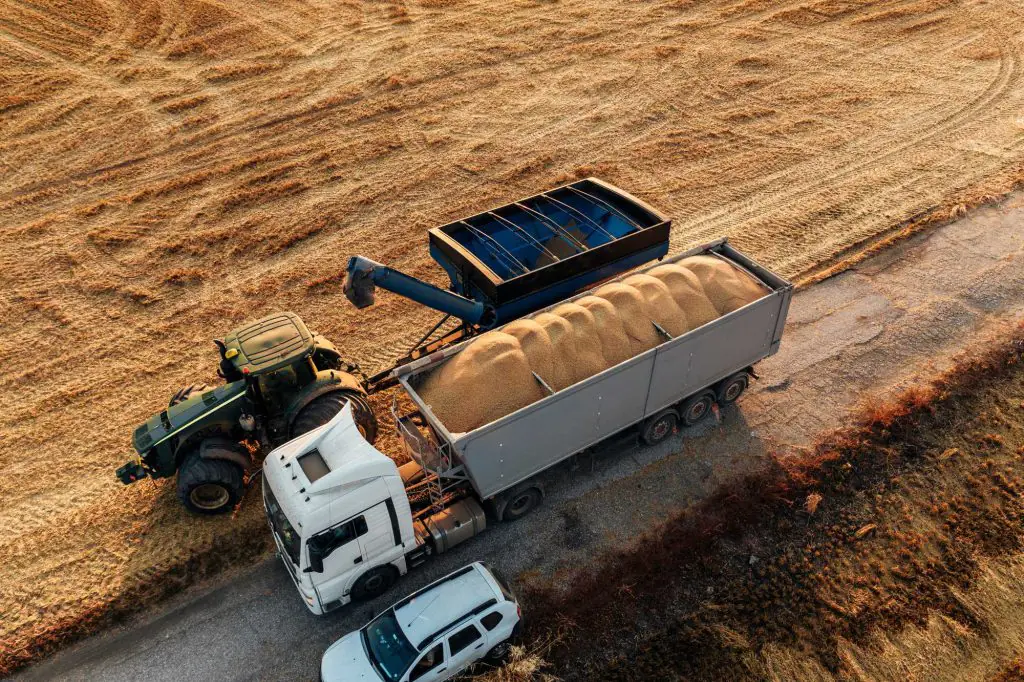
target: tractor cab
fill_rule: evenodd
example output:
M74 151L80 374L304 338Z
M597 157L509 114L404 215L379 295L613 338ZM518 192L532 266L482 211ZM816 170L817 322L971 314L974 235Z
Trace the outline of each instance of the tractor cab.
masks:
M227 381L273 374L282 370L294 370L296 365L309 364L307 358L311 358L316 348L313 335L299 317L293 313L285 312L270 315L231 332L222 342L218 342L221 354L221 371Z
M271 420L271 436L278 430L277 418L282 417L289 407L295 394L305 386L315 381L319 368L313 359L317 346L314 336L299 317L293 313L277 313L258 320L232 332L222 341L216 342L221 354L219 374L228 382L246 380L252 403Z

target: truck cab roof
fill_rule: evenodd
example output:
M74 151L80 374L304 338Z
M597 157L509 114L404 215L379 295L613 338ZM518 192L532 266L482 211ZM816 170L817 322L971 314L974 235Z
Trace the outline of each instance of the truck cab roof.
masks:
M294 439L277 448L267 455L263 465L264 475L282 508L289 517L301 523L315 511L349 498L336 494L346 487L354 489L388 476L398 477L398 469L394 462L375 448L362 437L354 420L351 405L347 405L327 424ZM353 499L355 505L359 499Z
M314 350L313 336L304 323L295 313L283 312L269 315L246 325L229 333L224 340L226 356L239 372L254 375L265 374L293 364L298 359L311 355Z

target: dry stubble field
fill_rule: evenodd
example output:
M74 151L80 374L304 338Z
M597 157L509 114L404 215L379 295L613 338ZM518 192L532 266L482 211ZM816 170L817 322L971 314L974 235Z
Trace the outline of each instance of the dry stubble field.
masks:
M59 638L124 595L145 596L154 580L186 581L212 546L234 552L242 538L262 537L259 506L250 496L237 517L198 522L179 511L170 482L121 488L111 473L127 456L130 431L183 383L214 379L212 336L272 309L295 309L367 368L378 367L412 343L436 316L392 297L359 314L340 295L338 275L350 254L361 253L434 279L422 232L433 225L583 174L596 174L634 192L675 217L676 247L724 235L787 276L803 276L936 207L956 213L958 202L1005 188L1021 171L1024 131L1021 49L1024 0L722 0L495 2L484 0L258 0L242 5L214 0L8 0L0 6L0 449L0 670L32 656L40 642Z

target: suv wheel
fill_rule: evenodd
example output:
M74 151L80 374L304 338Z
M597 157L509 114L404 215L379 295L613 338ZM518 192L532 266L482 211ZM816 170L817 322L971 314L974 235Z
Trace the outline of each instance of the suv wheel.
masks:
M488 651L484 658L486 662L492 665L499 665L505 661L511 653L512 645L510 640L506 640L498 643Z
M237 464L224 460L201 458L198 452L193 452L186 457L178 473L177 492L180 501L190 511L197 514L210 515L224 513L233 509L244 493L244 471Z

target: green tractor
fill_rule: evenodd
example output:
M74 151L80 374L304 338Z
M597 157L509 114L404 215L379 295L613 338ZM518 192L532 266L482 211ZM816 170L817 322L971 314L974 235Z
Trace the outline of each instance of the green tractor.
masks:
M133 434L133 445L140 459L121 466L115 474L126 485L145 477L162 478L177 474L177 495L186 508L197 514L217 514L232 510L244 493L245 471L253 464L251 452L268 450L329 422L346 404L351 404L354 418L364 438L373 444L378 427L362 383L355 377L358 367L345 363L334 345L319 334L310 332L300 318L292 313L278 313L263 318L230 333L223 341L215 340L221 357L218 373L226 382L212 389L203 384L185 387L172 397L167 408L140 425Z

